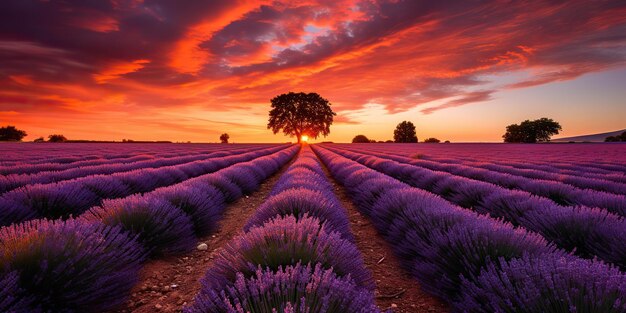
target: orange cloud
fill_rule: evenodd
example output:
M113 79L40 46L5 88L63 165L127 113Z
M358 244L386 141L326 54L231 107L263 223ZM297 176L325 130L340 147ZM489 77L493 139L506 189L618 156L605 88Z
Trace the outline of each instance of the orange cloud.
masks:
M98 74L94 74L93 77L96 82L100 84L103 84L113 80L117 79L126 74L130 73L135 72L145 67L146 64L150 63L150 60L139 59L141 60L135 60L131 62L121 62L114 64Z
M213 16L189 28L181 39L175 43L174 48L169 54L169 66L182 73L188 73L195 74L199 72L203 65L207 63L212 56L210 52L200 48L200 44L205 41L210 39L215 32L218 31L233 21L239 19L252 10L269 1L253 1L245 0L243 1L233 1L233 5L224 9L217 16Z

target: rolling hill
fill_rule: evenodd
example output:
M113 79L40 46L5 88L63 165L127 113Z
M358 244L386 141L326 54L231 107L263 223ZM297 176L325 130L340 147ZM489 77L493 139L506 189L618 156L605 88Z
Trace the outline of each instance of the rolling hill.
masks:
M568 142L572 141L577 142L603 142L606 137L619 135L626 131L626 129L622 129L617 131L602 133L587 135L576 136L570 137L560 138L551 140L551 142Z

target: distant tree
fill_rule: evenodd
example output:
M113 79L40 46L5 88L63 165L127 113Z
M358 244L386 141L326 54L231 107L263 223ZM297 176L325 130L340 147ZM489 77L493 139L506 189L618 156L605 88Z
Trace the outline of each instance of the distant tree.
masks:
M425 140L424 139L424 143L440 143L440 140L436 138L431 138L433 137L429 138Z
M58 134L54 134L49 136L48 137L48 141L51 142L63 142L67 141L67 138L65 136Z
M38 137L40 138L36 138L33 142L38 143L44 142L46 140L42 137Z
M352 139L352 143L368 143L371 141L364 135L357 135Z
M375 143L378 142L374 139L371 139L370 138L369 143Z
M17 129L15 126L9 126L11 125L4 127L0 127L0 141L21 141L27 134L25 131Z
M222 133L224 134L221 134L219 138L221 142L221 143L226 144L227 144L230 137L229 136L227 133Z
M386 140L385 143L394 143L394 141L392 140Z
M607 142L626 142L626 132L623 132L623 133L619 135L606 137L604 141Z
M381 141L377 141L377 143L385 143L385 141L379 140Z
M526 120L518 124L513 124L506 127L506 132L503 136L504 142L511 143L528 143L545 142L549 141L552 135L557 135L562 128L558 122L548 118L541 118L533 121Z
M269 114L269 120L267 128L272 130L274 134L282 130L285 135L296 136L299 144L301 141L302 135L306 135L310 138L317 138L320 134L326 137L330 132L330 127L336 114L332 111L330 102L316 93L298 93L290 92L287 94L282 94L270 100L272 108Z
M418 139L416 135L415 125L409 121L404 121L399 123L394 131L394 141L397 143L417 143Z
M445 141L443 142L447 144L451 142L449 140L445 140L447 141Z

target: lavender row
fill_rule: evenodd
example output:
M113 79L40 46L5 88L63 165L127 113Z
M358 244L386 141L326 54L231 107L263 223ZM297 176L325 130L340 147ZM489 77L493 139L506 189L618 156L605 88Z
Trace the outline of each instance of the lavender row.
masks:
M589 259L595 256L626 270L626 219L601 209L593 208L560 206L546 199L533 196L525 192L505 189L492 184L455 176L444 172L437 172L381 158L344 151L335 151L342 155L413 186L436 194L462 207L489 214L494 217L503 218L512 223L538 233L567 251L574 251L578 255Z
M531 188L530 192L541 192L542 196L561 193L566 193L576 200L584 202L587 196L584 192L588 192L570 186L573 186L584 189L589 189L621 195L620 201L624 202L624 195L626 195L626 184L603 179L584 177L580 175L568 175L530 169L520 169L510 166L506 163L502 165L492 163L459 161L458 159L453 162L445 162L426 160L416 160L411 158L400 156L390 152L378 152L368 151L368 154L375 155L436 170L441 170L468 177L485 180L489 179L496 180L496 185L501 183L510 188ZM521 178L506 176L498 176L498 173L524 177L543 181L533 181L529 183ZM580 203L591 206L595 206L594 204L590 204ZM537 185L541 185L545 188L538 188ZM568 201L568 199L559 199L563 201ZM551 183L551 187L546 185Z
M182 151L174 153L168 152L164 153L140 154L134 153L130 155L126 154L106 158L102 157L86 156L88 157L71 157L64 161L74 160L74 162L55 162L52 159L45 163L31 164L27 159L19 163L8 166L0 166L0 175L21 174L33 174L42 172L59 171L81 167L120 163L124 164L136 162L140 161L172 158L179 157ZM227 151L232 152L236 151L255 150L255 147L243 147L239 146L227 147L217 147L217 146L207 151L192 150L184 151L185 156L199 155L203 155L220 151Z
M102 207L93 208L77 219L62 221L37 220L13 225L0 229L0 288L0 312L100 312L113 309L125 301L136 281L143 262L149 257L186 252L194 246L197 236L212 232L228 201L233 201L274 173L296 154L297 147L293 146L270 155L257 158L251 161L240 163L214 173L188 180L178 185L159 189L145 195L105 202Z
M613 181L610 180L605 177L601 178L595 177L584 177L579 174L583 172L582 170L572 175L550 172L544 170L534 169L522 169L514 167L508 164L486 164L482 162L480 163L464 163L471 166L482 168L493 171L531 178L545 180L557 181L584 189L590 189L622 195L626 195L626 183ZM622 176L626 180L626 176Z
M532 179L516 176L512 174L496 172L484 169L454 164L445 164L423 160L417 160L383 153L369 152L370 154L403 163L405 163L436 171L446 172L451 174L492 183L510 189L515 189L525 191L535 195L547 198L562 206L579 205L602 208L622 216L626 216L626 196L591 190L577 188L560 182ZM605 182L605 186L610 185L610 182ZM353 149L346 149L343 151L350 151Z
M556 162L549 162L543 161L537 162L532 160L516 161L509 160L505 161L483 159L479 160L474 158L423 158L432 161L441 163L464 164L491 169L484 165L495 165L495 168L502 166L506 168L511 168L522 171L526 175L533 175L537 171L543 173L547 173L562 176L566 179L560 178L554 180L571 181L575 181L579 178L612 182L620 184L626 183L626 174L620 172L597 169L571 164L564 164Z
M81 166L89 166L120 163L129 163L148 160L152 160L156 158L155 156L146 154L139 154L121 158L106 159L98 157L94 158L86 158L82 160L70 163L52 163L30 164L26 162L22 162L0 167L0 175L23 174L32 174L47 171L58 171Z
M404 265L421 284L423 289L451 303L454 312L517 312L521 310L532 312L624 312L626 308L626 276L616 268L598 261L580 259L560 250L540 236L504 222L455 206L444 200L423 190L412 188L392 178L323 148L313 147L315 151L338 181L345 186L358 208L369 217L379 232L394 248Z
M0 193L8 191L24 186L34 184L45 184L94 175L104 175L131 171L152 168L157 168L176 165L226 156L255 151L255 149L244 149L246 150L224 151L215 152L207 154L178 156L171 158L160 158L152 160L147 160L130 163L118 163L81 167L76 167L61 171L41 172L33 174L16 174L0 177Z
M599 144L589 145L520 145L482 144L425 145L407 145L397 144L383 145L351 144L350 146L369 151L392 152L399 155L446 163L458 163L464 161L498 163L508 162L527 165L532 164L552 167L551 173L561 169L579 171L586 173L604 174L610 176L626 176L626 167L620 164L626 162L626 145ZM577 152L577 157L570 157Z
M138 154L163 155L164 157L171 156L175 156L187 151L202 153L219 149L229 149L235 146L213 145L209 144L191 145L169 144L130 144L108 143L49 143L43 144L21 143L6 143L0 146L0 153L4 158L0 161L1 166L8 166L17 165L27 162L32 165L48 163L60 163L67 164L84 160L101 158L106 159L115 159L131 157ZM247 144L242 146L252 147L257 145Z
M534 170L552 173L559 175L566 175L572 177L582 177L592 179L597 179L605 181L611 181L617 183L626 183L626 175L622 173L609 172L603 173L597 173L591 172L584 168L573 165L568 166L567 168L560 168L555 166L544 164L535 164L531 162L510 162L502 163L494 162L493 164L516 168L522 170Z
M332 192L332 188L311 150L305 146L300 156L280 178L266 202L260 206L244 228L245 232L228 243L220 252L202 280L201 290L190 307L184 308L186 313L214 312L380 312L373 303L372 280L370 273L365 269L361 255L351 240L346 213Z
M170 185L184 181L190 178L213 172L236 163L247 161L261 156L270 154L285 148L285 146L277 146L269 148L231 156L206 160L201 160L174 166L170 166L153 169L144 169L108 175L96 175L44 185L39 184L25 186L6 193L0 196L0 226L38 218L58 219L80 214L93 206L100 204L103 199L110 199L126 197L132 194L148 192L156 188Z
M613 182L621 186L626 182L626 176L623 172L619 172L587 167L570 163L562 163L556 160L550 160L534 161L529 159L522 161L507 160L505 161L494 158L484 157L480 159L465 156L461 157L431 157L425 156L419 158L435 162L451 164L462 164L489 169L504 169L507 171L513 168L521 176L541 178L550 175L552 180L556 180L561 181L584 188L595 189L599 181L608 181ZM410 153L399 151L391 152L393 151L375 150L378 152L385 152L401 156L409 156ZM612 188L624 188L622 187L609 187ZM588 179L588 183L582 183ZM624 193L618 191L614 189L618 193Z

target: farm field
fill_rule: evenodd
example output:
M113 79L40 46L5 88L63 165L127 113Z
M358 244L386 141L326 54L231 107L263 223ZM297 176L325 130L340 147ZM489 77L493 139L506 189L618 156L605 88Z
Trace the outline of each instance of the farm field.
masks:
M472 312L626 312L626 145L622 144L366 144L272 144L7 143L0 146L0 312Z

